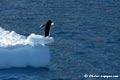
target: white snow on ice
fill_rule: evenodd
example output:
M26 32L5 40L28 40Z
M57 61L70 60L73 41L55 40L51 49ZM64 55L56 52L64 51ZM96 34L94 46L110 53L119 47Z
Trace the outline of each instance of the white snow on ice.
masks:
M17 32L11 31L12 32L3 29L3 28L0 27L0 68L4 68L19 67L24 67L28 66L37 67L46 67L50 60L50 54L49 47L48 47L44 44L48 44L54 41L53 37L47 37L45 38L44 36L40 35L32 34L27 37L24 36L16 33Z

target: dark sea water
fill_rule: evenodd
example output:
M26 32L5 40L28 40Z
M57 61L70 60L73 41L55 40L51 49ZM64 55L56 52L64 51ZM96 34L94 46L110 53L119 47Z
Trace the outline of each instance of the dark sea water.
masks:
M48 66L48 69L44 68L24 68L20 69L16 68L8 69L4 69L0 70L0 80L120 80L120 78L86 78L84 76L85 74L98 75L117 75L120 77L120 1L118 0L0 0L0 26L6 29L11 31L13 30L22 35L28 36L32 33L41 34L43 35L43 29L40 29L39 26L44 23L50 19L55 23L51 30L51 35L55 40L56 41L46 46L49 46L51 53L51 60Z

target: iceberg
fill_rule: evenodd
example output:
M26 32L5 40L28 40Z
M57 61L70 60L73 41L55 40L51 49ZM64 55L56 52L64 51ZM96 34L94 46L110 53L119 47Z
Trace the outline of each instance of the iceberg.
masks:
M48 44L54 41L54 38L52 37L45 37L41 35L37 35L33 33L31 34L27 37L26 37L23 35L18 34L14 31L11 31L11 32L4 29L0 27L0 69L4 68L21 67L25 67L29 66L34 67L46 67L50 61L50 52L49 47L44 44Z

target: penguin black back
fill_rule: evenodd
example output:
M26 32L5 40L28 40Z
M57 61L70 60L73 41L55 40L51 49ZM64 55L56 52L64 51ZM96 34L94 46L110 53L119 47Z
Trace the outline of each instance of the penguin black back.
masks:
M50 19L46 24L44 31L45 31L45 37L49 36L50 32L50 29L52 21Z
M45 33L45 37L49 36L50 32L51 24L52 26L52 21L50 19L46 24L39 26L41 27L45 27L44 30Z

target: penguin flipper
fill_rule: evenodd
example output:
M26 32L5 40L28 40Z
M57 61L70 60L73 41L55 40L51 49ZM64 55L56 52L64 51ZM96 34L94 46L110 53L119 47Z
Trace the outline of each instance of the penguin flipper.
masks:
M40 25L40 28L43 27L47 26L46 25L45 23L44 25Z

